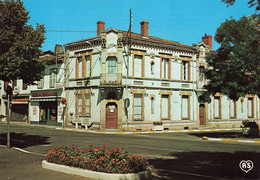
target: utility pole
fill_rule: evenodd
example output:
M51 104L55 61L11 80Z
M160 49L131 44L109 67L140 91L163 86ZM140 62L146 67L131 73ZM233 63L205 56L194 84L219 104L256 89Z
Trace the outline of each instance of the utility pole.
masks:
M11 86L7 86L6 92L7 98L7 148L10 149L10 101L12 98L12 88Z

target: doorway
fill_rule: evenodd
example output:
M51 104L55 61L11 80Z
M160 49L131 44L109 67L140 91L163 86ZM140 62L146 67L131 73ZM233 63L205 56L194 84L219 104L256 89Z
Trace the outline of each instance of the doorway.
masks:
M117 104L112 102L113 103L107 103L106 108L106 129L117 129Z
M205 118L205 105L204 104L200 104L199 107L199 116L200 124L201 126L205 126L206 125Z

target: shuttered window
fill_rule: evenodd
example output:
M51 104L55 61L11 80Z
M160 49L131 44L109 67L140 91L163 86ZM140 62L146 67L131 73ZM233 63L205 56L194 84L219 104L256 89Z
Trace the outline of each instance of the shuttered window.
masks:
M82 94L77 94L77 114L80 116L82 116Z
M167 79L168 78L169 70L169 59L165 58L162 58L162 77L163 79Z
M108 57L107 60L107 73L109 74L113 74L117 73L117 58L115 57Z
M85 93L85 116L90 116L90 94L89 93Z
M183 95L182 98L182 119L189 119L189 96L185 95Z
M137 77L142 77L142 56L140 55L134 55L134 76Z
M82 57L78 57L78 78L82 78L83 77L82 74L83 76L82 65Z
M169 95L162 95L162 119L168 119L169 117Z
M134 94L134 119L142 119L142 94Z
M216 118L220 118L221 114L220 101L220 97L214 97L214 117Z
M86 77L90 77L91 71L90 57L90 55L86 56L85 55L86 65Z

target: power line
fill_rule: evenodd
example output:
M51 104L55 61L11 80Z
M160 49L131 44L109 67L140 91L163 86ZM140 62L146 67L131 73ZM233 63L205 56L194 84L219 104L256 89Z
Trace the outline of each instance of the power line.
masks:
M88 33L93 33L98 31L77 31L63 30L45 30L48 32L75 32L79 33L77 32Z

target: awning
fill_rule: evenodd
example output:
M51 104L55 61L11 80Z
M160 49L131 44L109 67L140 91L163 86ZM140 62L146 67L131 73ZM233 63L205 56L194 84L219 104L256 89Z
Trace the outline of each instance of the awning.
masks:
M30 101L33 102L39 102L39 101L43 102L44 100L44 102L51 101L59 101L61 97L55 97L51 98L31 98Z
M12 99L12 102L10 103L15 104L28 104L29 100L28 102L29 99Z

